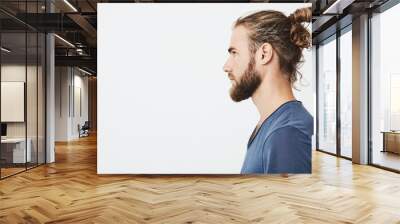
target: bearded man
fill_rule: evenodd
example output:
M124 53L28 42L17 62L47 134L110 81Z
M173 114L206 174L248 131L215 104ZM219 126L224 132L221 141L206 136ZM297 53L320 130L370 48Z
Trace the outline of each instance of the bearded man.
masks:
M301 23L311 21L311 8L303 8L297 10L289 16L277 11L270 10L258 12L237 20L234 25L228 50L229 56L223 67L232 83L230 94L233 101L237 102L251 98L259 113L260 118L247 144L247 151L241 171L242 174L257 173L277 173L281 174L296 173L311 173L311 140L313 133L313 118L303 106L301 102L295 99L292 89L294 83L301 75L298 71L298 66L302 59L302 49L310 47L311 37L310 33Z

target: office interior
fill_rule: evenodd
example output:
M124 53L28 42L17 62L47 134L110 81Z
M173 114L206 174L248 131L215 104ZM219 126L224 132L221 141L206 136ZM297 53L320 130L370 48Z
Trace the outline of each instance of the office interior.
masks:
M399 143L399 101L395 99L399 93L399 70L395 64L395 52L400 48L394 41L395 32L392 28L399 17L400 6L389 0L388 2L362 3L355 2L343 9L343 15L336 19L336 30L332 26L320 32L314 30L319 28L319 24L313 27L314 34L313 43L315 57L317 84L317 143L316 150L324 152L362 164L367 164L396 172L400 170ZM354 18L359 14L355 13L363 5L368 8L367 13ZM353 147L354 142L361 147ZM358 123L357 127L353 127L354 122ZM337 2L338 8L341 2ZM357 106L357 110L352 109Z
M54 147L55 142L62 142L74 140L88 134L90 128L91 133L96 133L96 119L94 119L96 111L96 53L95 22L95 12L85 17L77 14L60 16L64 12L76 12L72 5L59 1L6 1L0 3L1 72L1 112L0 179L5 178L44 164L55 162ZM89 9L79 9L89 12L93 11L93 3L88 2L85 6ZM94 32L85 31L81 25L85 25ZM89 17L94 26L85 19ZM73 21L82 21L80 25Z
M53 0L1 0L0 5L0 38L1 54L0 58L1 104L0 186L7 186L8 182L22 177L28 179L37 169L56 169L59 156L70 161L69 156L81 149L81 142L95 142L97 129L97 65L96 56L97 3L162 3L174 1ZM324 169L336 170L338 165L346 161L352 164L345 167L353 172L361 166L367 167L369 174L397 176L400 171L400 72L396 53L400 51L400 45L397 40L398 29L395 28L400 20L400 3L395 0L292 0L285 3L312 3L313 16L312 23L312 44L315 79L315 109L312 113L315 120L315 146L313 155L328 156L336 161L328 164ZM233 1L245 3L274 3L283 1ZM96 158L93 154L86 159L92 161L94 167ZM398 219L387 219L392 222ZM49 178L44 174L43 179ZM71 167L75 165L71 160Z

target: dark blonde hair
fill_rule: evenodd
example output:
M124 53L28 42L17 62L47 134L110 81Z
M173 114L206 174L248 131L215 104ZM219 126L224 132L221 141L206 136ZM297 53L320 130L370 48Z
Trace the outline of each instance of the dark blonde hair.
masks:
M298 70L299 63L303 62L303 58L302 49L311 47L311 35L307 28L303 26L302 22L310 22L312 17L311 8L302 8L297 10L289 16L284 15L282 12L271 10L260 11L244 17L240 18L235 22L234 27L241 26L241 25L248 29L249 47L250 53L254 55L258 48L264 43L269 43L278 54L279 58L280 69L285 73L289 75L288 79L292 85L299 78L296 76L302 77Z

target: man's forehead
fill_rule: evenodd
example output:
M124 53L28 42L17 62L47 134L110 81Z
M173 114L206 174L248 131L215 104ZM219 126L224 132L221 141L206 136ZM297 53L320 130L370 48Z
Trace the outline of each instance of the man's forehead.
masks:
M234 28L233 28L232 32L231 39L230 47L237 48L237 49L240 48L247 47L248 37L247 31L245 27L241 26L239 26Z

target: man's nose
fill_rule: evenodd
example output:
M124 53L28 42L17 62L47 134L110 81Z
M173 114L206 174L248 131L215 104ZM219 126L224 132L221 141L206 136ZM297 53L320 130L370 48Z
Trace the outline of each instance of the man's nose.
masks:
M228 62L226 62L223 67L224 72L229 73L231 70L229 66L228 67Z

